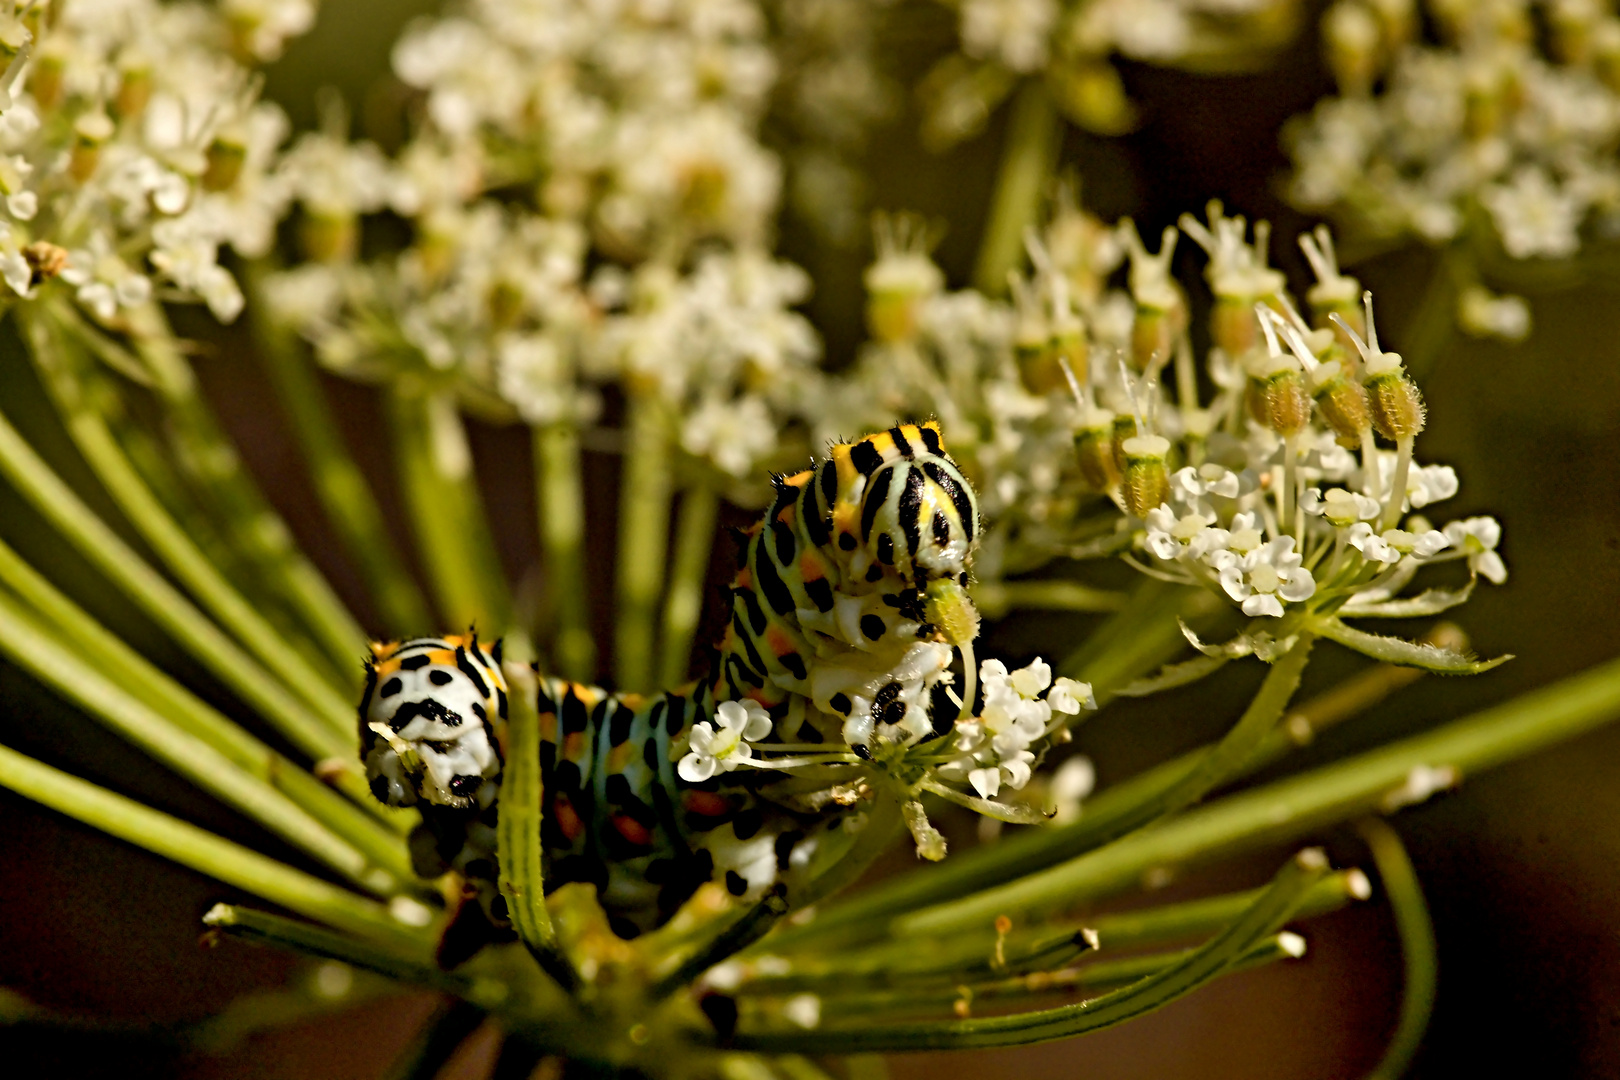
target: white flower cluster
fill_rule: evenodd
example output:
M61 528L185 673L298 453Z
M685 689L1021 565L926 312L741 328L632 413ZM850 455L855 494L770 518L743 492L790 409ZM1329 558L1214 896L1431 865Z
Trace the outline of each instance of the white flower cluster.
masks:
M1289 192L1301 208L1333 214L1346 234L1378 238L1409 237L1437 245L1486 227L1509 259L1564 259L1580 252L1583 232L1607 238L1620 229L1620 163L1614 152L1620 133L1620 18L1607 5L1583 2L1539 4L1526 0L1496 0L1480 4L1432 3L1424 5L1439 39L1432 44L1418 39L1417 4L1339 0L1324 19L1324 38L1342 96L1321 101L1310 115L1296 119L1288 140L1295 167ZM1516 297L1496 298L1475 286L1462 297L1459 314L1468 332L1516 340L1528 332L1528 312ZM1538 33L1536 8L1548 8L1547 34Z
M1345 301L1356 292L1353 280L1339 274L1325 229L1301 241L1320 279L1309 293L1319 328L1308 325L1287 294L1282 276L1266 268L1264 226L1249 243L1242 218L1228 218L1212 203L1209 225L1184 217L1182 227L1212 254L1207 276L1215 296L1210 364L1218 396L1205 407L1196 398L1197 379L1184 343L1179 347L1175 402L1158 383L1152 360L1133 383L1133 437L1119 442L1118 499L1127 516L1144 521L1142 545L1155 562L1151 572L1220 590L1251 617L1281 618L1316 599L1334 609L1348 602L1389 599L1421 564L1468 556L1471 571L1498 583L1506 576L1495 549L1500 533L1492 519L1474 519L1438 530L1411 512L1457 495L1459 480L1451 467L1414 462L1413 441L1425 422L1425 405L1397 355L1380 349L1368 295L1360 312ZM1138 299L1138 325L1163 321L1161 290ZM1180 416L1179 433L1153 416ZM1102 432L1113 425L1099 424L1095 454L1105 454ZM1396 444L1393 451L1376 446L1380 436ZM1176 453L1166 433L1179 435ZM1189 463L1173 470L1173 456Z
M258 80L249 64L278 57L285 38L306 31L314 16L311 0L242 0L217 7L153 0L57 0L0 9L0 277L11 294L30 299L42 283L58 276L73 289L78 303L104 323L115 322L121 310L144 306L163 288L166 298L202 300L223 321L238 315L244 300L235 279L217 261L222 245L252 257L267 252L287 198L283 186L267 171L288 127L281 110L258 100Z
M1026 667L1010 672L1000 660L983 660L978 677L983 691L983 707L976 717L956 723L952 747L958 755L937 770L941 777L970 784L984 799L994 798L1003 787L1017 791L1029 782L1037 757L1031 748L1052 733L1054 714L1067 717L1097 706L1090 685L1067 678L1052 679L1051 667L1038 657Z
M957 8L960 52L939 63L924 81L923 92L929 110L924 133L944 143L977 133L988 113L1022 76L1043 75L1054 99L1078 125L1101 134L1116 134L1134 123L1134 114L1111 60L1116 56L1151 64L1199 70L1217 66L1229 70L1258 63L1289 40L1296 22L1297 0L1101 0L1067 5L1054 0L961 0Z
M589 423L599 412L599 383L659 396L679 422L679 447L726 479L753 475L780 448L782 428L816 395L807 390L821 351L809 323L791 309L809 293L808 276L766 253L781 188L780 165L757 133L777 72L763 8L751 0L691 0L581 4L563 0L474 0L449 15L412 24L393 52L397 76L423 95L422 124L395 159L344 137L342 119L300 140L278 170L300 209L299 234L312 261L271 283L271 304L315 344L326 365L377 382L409 377L452 390L487 413L507 412L531 424ZM387 210L409 222L412 235L402 253L355 262L363 217Z

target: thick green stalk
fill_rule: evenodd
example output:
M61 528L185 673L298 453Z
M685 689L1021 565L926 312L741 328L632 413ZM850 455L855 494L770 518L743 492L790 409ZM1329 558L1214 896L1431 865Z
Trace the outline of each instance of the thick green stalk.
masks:
M94 620L0 540L0 581L16 593L35 613L54 626L80 658L184 732L199 739L263 781L278 788L389 871L408 881L412 875L409 860L396 832L409 831L413 815L384 807L371 796L357 768L337 771L331 783L318 779L244 730L159 669Z
M371 488L345 443L314 369L293 334L272 320L261 297L266 267L254 261L246 267L246 285L256 299L248 307L258 355L310 471L313 486L351 561L360 572L390 633L402 637L428 632L433 625L432 615L391 536Z
M1133 886L1150 870L1203 864L1241 852L1289 842L1322 827L1384 807L1393 793L1405 791L1415 772L1449 766L1462 776L1512 761L1609 723L1620 716L1620 661L1613 661L1430 732L1200 807L1121 841L966 900L914 912L898 920L894 929L905 934L942 934L985 923L1002 914L1016 915L1078 907Z
M719 501L718 492L708 484L700 483L687 488L682 494L676 528L676 543L664 613L660 685L674 688L689 681L693 638L702 613L704 590L714 541Z
M1041 79L1026 79L1013 104L991 208L974 271L974 287L990 296L1001 296L1007 288L1007 274L1022 262L1025 230L1036 223L1043 191L1053 175L1062 134L1062 122Z
M568 961L558 949L556 935L545 900L542 870L541 834L543 786L540 761L540 735L533 675L524 665L513 663L505 668L511 687L505 766L501 779L497 839L500 870L499 887L514 929L541 967L566 989L572 990L578 981Z
M534 429L532 437L538 490L537 495L538 522L552 627L552 654L559 675L575 681L590 681L595 675L595 645L590 629L584 556L586 521L579 431L572 423L560 422Z
M348 657L364 637L363 631L327 581L298 548L285 521L262 494L200 392L194 372L182 354L160 306L153 305L132 315L138 329L134 339L138 351L155 378L154 386L165 409L178 460L212 503L234 549L244 555L274 592L284 598L323 649L331 656ZM338 684L345 693L355 688L350 684ZM66 317L80 318L75 311Z
M1111 994L1067 1006L982 1019L819 1028L813 1032L740 1034L734 1042L739 1048L771 1052L847 1053L851 1052L983 1048L1026 1044L1070 1037L1108 1027L1150 1012L1188 994L1228 969L1258 943L1283 927L1315 882L1327 872L1326 858L1313 848L1290 860L1258 901L1214 939L1176 964Z
M453 627L479 626L496 634L506 633L510 622L510 598L479 494L464 428L452 397L445 391L434 391L402 381L390 389L389 404L398 472L418 549L433 589L440 615Z
M1421 1046L1434 1007L1437 983L1437 951L1434 930L1419 880L1397 832L1379 819L1366 819L1358 828L1370 849L1392 909L1404 956L1404 986L1398 1024L1379 1063L1367 1076L1367 1080L1401 1080Z
M666 405L651 393L632 393L628 400L625 433L626 447L621 481L618 538L615 672L620 691L645 693L653 688L655 635L658 601L662 588L667 552L672 483L670 459L674 451Z
M10 594L0 590L0 652L121 736L191 783L363 888L385 894L397 887L397 877L377 868L365 854L320 822L290 798L207 743L186 732L119 687L25 610Z
M657 982L650 992L652 999L657 1000L679 991L710 969L763 937L788 911L785 885L779 884L751 908L737 917L685 959L672 971Z
M432 951L432 930L412 929L395 920L383 905L331 884L181 820L50 767L0 745L0 786L116 837L316 921L427 960Z
M303 752L314 758L336 757L347 760L353 753L352 711L347 705L341 709L344 734L339 733L338 718L322 718L223 632L96 516L32 449L4 416L0 416L0 472L74 548L142 609L160 627Z

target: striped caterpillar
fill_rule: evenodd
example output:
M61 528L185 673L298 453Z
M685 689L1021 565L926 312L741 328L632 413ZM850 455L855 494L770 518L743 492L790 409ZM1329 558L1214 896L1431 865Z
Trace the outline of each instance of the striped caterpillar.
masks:
M930 424L901 426L836 446L816 468L773 480L774 502L761 520L742 534L727 631L714 649L708 676L687 688L654 695L620 694L544 676L536 680L544 792L542 843L547 888L578 880L593 884L615 932L628 938L660 925L703 883L716 880L741 901L757 900L780 883L795 890L838 851L865 790L860 781L910 747L947 730L973 693L971 645L979 620L965 590L979 523L975 495ZM373 645L360 712L361 751L374 795L391 806L417 805L424 821L412 836L413 859L423 877L457 870L497 928L506 924L505 902L497 890L496 825L509 687L499 652L470 634ZM950 699L951 665L960 651L968 679L962 699Z

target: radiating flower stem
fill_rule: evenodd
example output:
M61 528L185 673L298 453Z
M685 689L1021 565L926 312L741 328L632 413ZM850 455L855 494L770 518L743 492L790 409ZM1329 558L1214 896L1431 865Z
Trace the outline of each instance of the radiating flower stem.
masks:
M446 1002L419 1032L416 1038L388 1069L385 1080L434 1080L462 1043L484 1023L488 1015L485 1010L465 1000L453 998Z
M625 455L621 477L618 534L615 670L620 691L647 692L653 688L655 635L658 603L664 580L672 490L671 457L674 448L665 404L650 392L633 392L628 396L625 426Z
M1015 610L1036 610L1082 612L1113 612L1122 610L1126 606L1127 594L1098 588L1070 580L1020 580L976 583L971 590L971 596L984 618L999 618Z
M311 919L430 963L432 931L413 929L395 920L384 906L183 821L58 770L0 745L0 785L86 824Z
M358 940L314 925L238 905L218 903L202 919L209 928L246 940L269 944L303 954L347 963L361 969L449 993L487 1009L506 1001L505 988L493 980L471 978L441 970L416 949L400 949L395 943Z
M682 493L677 519L675 548L664 611L661 647L660 686L677 687L689 681L693 638L702 613L704 590L714 540L719 501L718 492L709 484L700 482L685 489Z
M1381 820L1372 817L1359 823L1358 830L1370 849L1395 919L1404 957L1404 984L1399 1019L1381 1060L1367 1076L1367 1080L1401 1080L1421 1046L1434 1007L1437 981L1437 951L1433 926L1417 874L1396 831Z
M1291 859L1257 901L1217 937L1170 967L1110 994L1079 1003L1048 1009L982 1019L822 1028L802 1033L740 1034L735 1043L741 1048L777 1052L845 1053L857 1050L963 1049L1026 1044L1073 1036L1101 1029L1150 1012L1191 992L1228 968L1288 921L1312 886L1327 872L1326 858L1314 848Z
M336 686L326 671L315 667L258 613L185 534L134 469L100 416L84 405L79 396L83 389L71 373L71 360L62 354L71 348L60 334L53 334L41 323L31 320L26 324L33 349L72 441L121 512L168 569L211 614L312 709L338 731L348 736L353 730L351 710L344 691L354 688Z
M347 447L313 367L293 334L266 313L265 301L258 299L248 305L258 356L306 462L316 494L346 550L350 564L360 571L388 631L399 638L425 632L434 624L429 608L390 534L372 489ZM266 267L251 262L246 269L248 291L259 298Z
M657 1000L675 993L717 964L760 940L788 911L785 887L780 884L755 905L734 919L684 960L666 976L658 981L649 992L651 999Z
M175 459L190 472L201 491L212 501L234 550L243 553L273 591L284 598L328 655L348 656L362 633L355 619L324 577L297 546L288 527L257 486L202 395L194 372L182 354L162 309L154 304L131 312L136 349L151 372L176 445ZM83 319L71 309L59 309L56 316Z
M532 436L537 484L537 506L552 635L551 651L559 675L579 682L595 677L595 644L590 631L584 553L586 526L582 466L578 429L570 422L560 422L535 429Z
M191 735L119 687L27 613L8 593L0 590L0 650L11 660L174 772L362 888L385 894L394 891L402 872L411 873L402 846L395 841L395 872L378 875L371 860L288 797L217 749Z
M300 700L175 589L84 504L32 449L9 422L0 416L0 471L61 535L186 650L301 750L314 758L347 758L353 754L352 710L345 702L338 715L322 716Z
M0 542L0 578L43 622L31 632L42 641L55 630L70 649L72 659L152 709L162 721L209 746L260 781L278 789L397 878L409 882L414 874L396 831L410 828L408 815L388 809L372 798L357 770L343 770L329 783L316 778L211 708L100 625ZM24 634L14 645L10 635L0 635L0 648L30 649L40 644Z
M1290 841L1326 825L1381 807L1390 792L1404 786L1414 769L1448 766L1464 775L1517 759L1620 718L1620 660L1611 662L1432 731L1194 809L1177 818L1054 867L963 900L907 914L895 923L897 933L940 934L987 921L1001 914L1034 913L1085 904L1136 884L1148 870L1203 864L1244 851Z
M476 626L489 635L505 634L510 624L510 597L472 471L472 458L461 419L451 395L403 379L390 390L389 405L397 472L422 562L427 572L440 615L452 627Z
M1035 223L1046 185L1050 182L1062 137L1062 121L1041 79L1027 79L1013 102L990 212L980 246L973 277L975 288L989 296L999 296L1007 289L1007 273L1022 262L1025 229Z

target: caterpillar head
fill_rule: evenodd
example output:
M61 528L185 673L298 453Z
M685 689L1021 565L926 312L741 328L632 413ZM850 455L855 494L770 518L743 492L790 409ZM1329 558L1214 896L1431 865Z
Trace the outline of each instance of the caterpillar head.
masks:
M507 709L506 686L500 667L500 644L487 650L471 634L373 645L360 712L361 751L371 790L380 801L392 806L409 806L421 801L451 807L486 806L494 799L501 769L501 741Z

